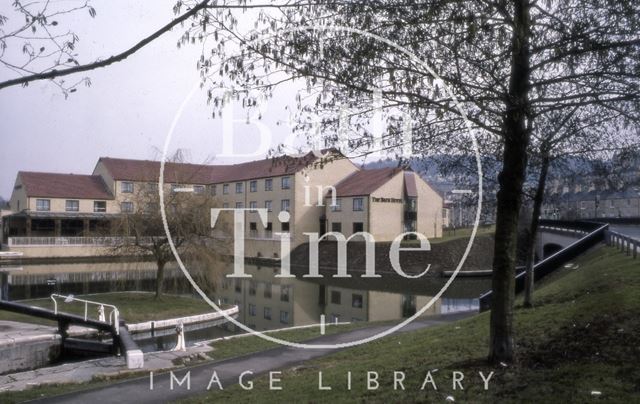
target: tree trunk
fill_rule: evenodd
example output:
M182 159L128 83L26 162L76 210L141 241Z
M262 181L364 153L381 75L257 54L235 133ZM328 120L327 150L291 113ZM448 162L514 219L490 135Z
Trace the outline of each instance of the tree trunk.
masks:
M540 216L541 208L543 202L547 176L550 159L547 151L543 151L542 162L536 192L533 201L533 208L528 241L527 239L526 260L525 288L524 307L533 307L533 299L534 281L535 281L533 269L535 262L535 248Z
M503 122L504 138L503 166L498 178L500 187L497 197L497 212L493 267L490 333L489 362L496 364L502 362L508 363L514 361L513 326L513 308L515 284L515 273L518 218L520 208L527 161L527 148L529 140L529 132L527 128L528 98L530 83L530 58L529 49L530 21L528 0L514 0L514 7L511 71L508 96L505 103L506 109Z
M162 295L163 291L164 278L164 274L165 262L158 259L157 264L157 269L156 290L155 297L158 298Z

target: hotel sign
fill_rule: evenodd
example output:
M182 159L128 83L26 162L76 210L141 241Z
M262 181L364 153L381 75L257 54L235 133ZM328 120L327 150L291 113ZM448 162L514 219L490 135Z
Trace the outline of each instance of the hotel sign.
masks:
M373 202L390 203L403 203L403 201L402 199L394 198L385 198L373 197L372 200Z

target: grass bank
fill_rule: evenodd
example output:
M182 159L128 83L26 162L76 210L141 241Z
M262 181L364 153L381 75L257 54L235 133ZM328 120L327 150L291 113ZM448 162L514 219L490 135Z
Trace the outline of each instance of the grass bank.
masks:
M638 262L604 246L587 254L576 261L578 269L568 269L557 272L540 285L535 295L537 306L532 309L517 308L515 318L517 337L518 362L512 366L493 368L486 364L489 312L456 323L390 337L312 361L303 368L284 370L281 377L283 390L270 390L267 376L256 377L253 390L242 390L237 386L186 401L190 403L209 402L213 399L228 402L442 402L450 395L457 402L489 403L558 402L636 402L640 391L640 315L640 266ZM377 371L379 384L378 390L367 390L367 371ZM406 390L394 390L393 371L400 371L407 375L403 383ZM452 371L464 372L463 389L453 390ZM420 389L428 371L432 372L437 391L428 383L424 391ZM485 375L494 372L487 392L479 375L480 370ZM318 370L323 372L323 386L331 386L331 390L318 391ZM346 385L347 372L352 373L352 390L348 391Z
M118 292L79 296L78 298L114 305L119 309L120 317L129 323L133 323L206 313L214 311L203 299L183 296L169 295L164 295L156 299L154 293L136 292ZM49 321L5 311L0 311L0 320L7 320L41 324L54 325L55 323ZM65 303L58 299L58 310L73 314L84 315L84 304L77 302ZM26 304L50 309L54 308L53 301L49 298L26 300L19 302ZM89 316L97 319L97 308L89 305ZM108 308L106 312L108 316Z

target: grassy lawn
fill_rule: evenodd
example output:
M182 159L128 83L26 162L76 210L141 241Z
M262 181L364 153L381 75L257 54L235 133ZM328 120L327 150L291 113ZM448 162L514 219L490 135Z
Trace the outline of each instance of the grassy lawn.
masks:
M513 366L493 368L486 364L489 313L485 313L456 323L406 334L393 336L309 362L303 369L284 370L281 376L283 391L269 390L267 376L256 377L253 390L245 391L236 386L187 400L194 403L216 400L228 402L442 402L450 395L458 402L489 403L558 402L637 402L640 392L640 315L640 263L609 248L602 247L587 254L576 261L578 268L559 271L540 285L536 293L537 306L532 309L517 308L515 319L517 338L518 362ZM380 386L378 390L366 390L366 371L378 371ZM406 374L405 391L394 391L393 371L401 371ZM452 390L452 371L464 372L463 390ZM486 392L483 387L478 371L495 373ZM419 389L430 369L438 389L434 391L429 383L423 392ZM332 390L318 391L318 370L323 371L323 386L332 386ZM352 372L352 390L347 392L346 379L348 371Z
M130 323L167 319L182 316L206 313L214 310L206 302L199 298L170 295L164 295L157 299L153 293L135 292L124 292L120 293L109 293L81 296L76 297L102 303L115 305L119 310L121 318ZM49 321L5 311L0 311L0 320L18 321L41 324L54 325L55 323ZM84 304L77 302L65 303L58 299L58 310L73 314L84 315ZM29 305L53 309L54 305L50 298L20 301ZM96 319L98 315L96 306L89 306L89 317ZM109 310L105 307L105 314L109 315Z

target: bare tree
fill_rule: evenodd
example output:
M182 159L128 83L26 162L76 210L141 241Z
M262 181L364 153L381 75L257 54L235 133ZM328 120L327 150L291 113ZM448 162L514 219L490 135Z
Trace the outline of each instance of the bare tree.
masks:
M512 361L514 357L513 318L515 259L518 221L533 133L560 110L564 116L573 109L593 106L617 112L625 122L637 122L638 100L638 51L640 43L636 34L640 11L637 2L623 1L613 6L606 0L530 1L434 0L419 4L382 1L354 2L321 1L314 4L293 1L275 12L262 12L256 15L257 30L243 33L239 15L223 10L207 10L206 31L199 26L188 30L183 37L185 44L197 37L207 44L198 64L214 110L221 108L228 100L216 90L233 85L236 96L249 106L256 105L255 89L269 96L278 84L299 80L306 84L298 103L300 131L308 131L315 126L309 116L322 110L334 111L333 116L324 116L321 123L326 138L337 140L341 124L347 119L351 124L350 150L369 150L374 141L369 128L372 97L380 91L390 127L384 141L397 146L401 128L407 122L390 111L400 109L412 120L414 145L424 146L415 151L428 153L430 148L453 149L451 137L465 133L467 128L455 105L455 95L481 142L498 144L502 167L498 179L496 234L495 241L491 322L490 360L495 363ZM396 42L430 63L443 82L436 80L420 64L383 42L360 36L353 32L324 30L322 24L353 27ZM337 112L347 106L350 113L340 116ZM453 92L443 90L443 83ZM295 30L310 25L315 27Z
M229 254L228 237L214 237L208 219L211 209L221 207L217 199L205 191L201 193L192 186L194 170L190 167L184 170L180 164L168 163L168 167L175 182L164 185L164 207L166 223L173 244L181 259L189 269L199 269L199 275L212 282L223 268L224 255ZM111 230L115 235L122 236L121 242L112 248L112 253L116 255L136 255L153 259L157 266L156 289L156 297L160 297L163 292L166 264L175 260L174 255L165 230L165 223L160 208L159 186L156 182L137 187L135 195L132 199L135 210L129 213L125 213ZM228 226L223 217L217 228L221 231L228 231Z

